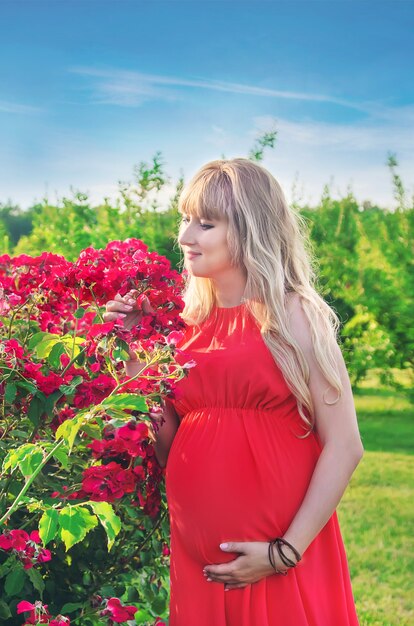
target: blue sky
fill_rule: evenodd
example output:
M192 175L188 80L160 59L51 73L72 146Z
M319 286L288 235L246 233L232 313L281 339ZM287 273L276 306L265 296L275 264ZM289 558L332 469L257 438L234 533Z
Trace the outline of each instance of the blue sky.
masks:
M150 162L156 151L160 151L170 183L158 198L167 205L181 171L187 182L202 164L216 158L246 156L261 132L278 130L276 148L266 151L263 163L279 181L290 201L294 184L298 201L317 203L325 184L330 182L333 196L342 197L350 186L359 202L367 199L389 207L395 206L386 159L388 150L397 153L402 178L410 192L414 193L414 53L414 2L401 0L257 1L197 1L61 0L50 2L1 0L0 9L2 32L0 47L0 202L12 201L26 207L47 195L52 203L69 194L71 187L88 193L93 204L116 195L119 181L131 180L134 163Z

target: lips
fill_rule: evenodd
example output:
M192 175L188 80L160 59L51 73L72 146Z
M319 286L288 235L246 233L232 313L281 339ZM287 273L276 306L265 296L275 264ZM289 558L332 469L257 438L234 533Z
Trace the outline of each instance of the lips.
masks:
M187 255L190 258L192 258L196 256L200 256L201 253L188 252Z

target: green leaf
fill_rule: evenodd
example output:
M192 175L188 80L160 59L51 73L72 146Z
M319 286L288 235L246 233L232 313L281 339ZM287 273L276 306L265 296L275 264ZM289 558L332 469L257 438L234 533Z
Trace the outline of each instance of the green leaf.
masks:
M46 332L37 332L30 338L28 346L30 350L34 350L39 343L55 338L59 338L59 336L58 335Z
M74 364L79 365L77 366L81 367L84 365L86 358L85 350L81 350L77 356L74 362Z
M53 539L56 537L58 531L59 523L59 515L57 509L47 509L43 514L39 522L39 534L43 544L45 546Z
M166 610L167 606L166 598L160 595L156 595L151 606L152 610L153 609L157 615L161 615Z
M67 334L60 338L62 342L66 345L66 347L71 355L73 350L73 357L77 357L81 351L80 346L85 343L85 338L80 336L75 336Z
M45 404L43 399L45 397L43 393L43 398L38 396L34 396L31 401L28 410L28 417L35 427L38 427L41 417L45 411Z
M117 408L123 410L128 409L137 410L141 412L148 412L148 406L146 401L144 397L136 394L128 393L121 393L105 398L102 403L102 406L110 408Z
M57 369L61 367L61 363L60 359L61 355L66 352L65 343L59 342L54 345L49 354L47 358L48 363L54 368Z
M38 391L36 385L31 382L24 380L20 380L16 383L17 387L25 390L30 393L34 394Z
M66 551L67 551L75 544L83 540L87 533L98 524L98 520L96 516L90 514L89 510L83 507L77 507L68 505L59 511L60 536L65 545Z
M109 584L105 584L107 585L102 585L100 588L100 593L101 593L103 597L111 597L115 596L117 592L113 586Z
M74 316L76 319L80 319L83 317L85 313L85 309L82 307L80 307L75 311Z
M129 359L129 347L128 343L116 337L115 343L115 347L112 353L113 358L117 361L124 361Z
M69 462L68 457L67 450L62 447L61 447L54 451L53 455L61 464L64 469L68 469L68 466Z
M71 452L74 444L75 439L81 427L86 420L84 411L76 416L70 419L64 421L58 428L55 435L57 441L62 437L67 444L69 448L69 453Z
M36 468L42 463L44 456L43 450L34 450L29 454L19 463L19 467L24 477L28 477L32 475Z
M108 552L110 551L114 543L116 537L119 533L121 529L121 520L115 513L111 504L104 502L95 502L91 501L87 503L92 509L97 516L107 534L108 548Z
M101 438L102 432L101 427L97 424L91 423L87 423L82 425L82 430L86 433L92 438L97 439Z
M15 564L14 556L10 556L4 563L0 565L0 578L2 578L6 576Z
M10 404L14 401L17 393L17 388L16 384L12 383L7 383L5 387L5 401Z
M12 615L12 614L9 607L5 601L4 600L0 600L0 618L1 620L5 620L13 616Z
M56 402L63 396L62 392L58 390L56 390L46 398L44 409L48 416L52 418Z
M106 413L112 417L111 424L115 427L117 428L121 426L125 425L125 417L126 417L125 413L121 410L120 409L106 408ZM129 414L127 417L130 418Z
M32 583L33 587L38 591L42 600L42 595L45 588L45 584L43 578L41 574L38 569L37 571L34 567L27 570L26 570L28 577Z
M117 348L118 347L128 352L129 348L129 344L125 341L117 337L115 340L115 344Z
M44 502L36 499L23 496L20 501L21 503L26 504L26 508L27 508L29 512L32 512L40 510L43 511L44 509ZM51 505L56 503L52 502ZM50 500L50 498L47 499Z
M17 567L8 574L5 580L5 585L4 589L9 596L14 596L18 595L21 591L24 585L25 579L25 571L21 567Z
M83 382L83 377L81 376L75 376L70 382L68 385L62 385L58 388L63 394L68 395L72 395L75 391L77 386Z
M18 429L14 429L10 431L9 430L9 435L14 438L27 440L27 432Z
M85 342L85 338L80 336L75 336L68 334L67 334L60 337L61 341L62 341L66 344L72 347L73 343L78 346L84 343Z
M139 609L135 614L135 619L137 624L141 624L145 622L153 619L153 615L149 613L146 609Z
M119 347L115 347L113 350L112 355L114 359L116 362L125 361L129 359L129 353Z
M63 615L68 613L69 614L74 612L80 608L82 608L86 605L83 603L68 603L64 604L60 611L60 614Z
M42 462L44 453L42 448L40 446L33 444L25 444L17 448L9 451L4 460L3 465L3 472L10 468L13 471L18 466L24 476L30 476L39 464Z
M60 342L60 336L57 335L52 338L46 339L42 341L35 347L34 351L37 357L41 359L47 358L55 345Z

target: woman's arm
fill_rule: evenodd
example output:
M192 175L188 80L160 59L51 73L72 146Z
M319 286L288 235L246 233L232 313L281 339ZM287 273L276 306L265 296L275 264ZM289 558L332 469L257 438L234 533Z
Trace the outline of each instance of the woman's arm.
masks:
M362 458L364 449L360 437L350 381L344 360L339 345L336 346L335 355L343 386L343 394L336 404L329 405L324 402L323 395L329 385L324 377L316 360L312 345L309 324L298 297L290 299L289 309L291 316L292 331L304 353L310 368L310 380L309 385L315 411L315 421L316 431L323 448L313 473L307 492L297 513L283 536L302 554L325 525L335 510L344 492L355 469ZM332 392L328 399L335 397L336 392ZM291 551L285 546L289 558Z
M153 444L157 460L161 467L165 468L167 461L169 451L180 423L179 417L172 403L166 398L163 399L164 409L162 415L165 420L159 428L157 433L155 433L156 440ZM126 373L128 377L133 377L146 367L145 362L137 360L131 360L125 362Z
M163 423L156 434L156 441L153 445L155 450L156 456L160 466L164 468L166 465L171 446L180 424L179 416L177 414L173 405L168 399L164 399L164 404L163 417L165 421Z
M124 296L118 294L111 300L106 303L106 311L103 316L105 321L113 321L121 317L123 321L124 328L129 329L139 322L143 314L156 313L147 298L145 298L140 308L137 304L138 290L131 290ZM165 467L172 442L179 425L179 418L171 402L166 400L164 403L164 410L163 415L164 421L155 435L156 439L153 445L157 459L161 467ZM128 377L133 377L140 373L146 366L145 362L138 359L134 351L129 351L130 356L130 360L125 362L126 373Z

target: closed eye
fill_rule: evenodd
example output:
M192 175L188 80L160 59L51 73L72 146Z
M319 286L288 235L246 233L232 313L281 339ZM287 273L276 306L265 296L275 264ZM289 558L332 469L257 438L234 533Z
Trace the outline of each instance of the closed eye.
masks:
M205 224L204 224L200 222L200 227L204 230L206 230L214 227L213 225ZM185 223L189 222L189 219L187 217L183 216L181 220L181 223Z

